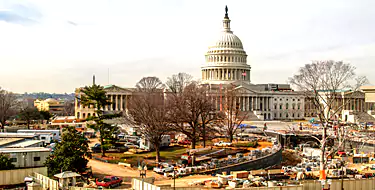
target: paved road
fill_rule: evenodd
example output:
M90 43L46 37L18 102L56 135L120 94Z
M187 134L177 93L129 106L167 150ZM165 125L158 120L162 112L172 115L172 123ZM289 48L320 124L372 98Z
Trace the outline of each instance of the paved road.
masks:
M88 165L89 166L91 166L94 174L103 175L111 175L118 176L126 178L133 177L139 177L139 171L135 169L126 168L123 166L119 166L121 165L107 163L91 159L90 158ZM150 171L147 172L147 177L155 177L158 181L158 179L162 179L165 177L163 176Z

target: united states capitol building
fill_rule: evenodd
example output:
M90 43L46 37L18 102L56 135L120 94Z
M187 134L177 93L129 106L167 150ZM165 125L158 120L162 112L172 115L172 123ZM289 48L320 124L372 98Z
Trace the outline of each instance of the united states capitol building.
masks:
M228 15L228 10L226 7L225 15L223 21L223 28L216 42L209 47L205 57L205 62L201 68L202 83L210 86L210 92L216 102L217 109L220 109L220 100L223 95L221 90L229 86L236 88L236 101L242 111L247 112L248 120L300 120L316 116L316 112L311 101L300 92L294 91L289 84L255 84L251 83L251 67L247 60L247 55L240 38L233 33L230 26L231 21ZM123 88L116 85L105 86L108 98L114 103L106 107L105 111L125 112L127 108L127 102L129 98L134 90L133 88ZM354 97L353 104L347 107L349 111L364 112L368 110L370 105L364 101L364 94ZM85 107L81 105L77 99L75 105L75 114L78 119L84 119L91 115L95 114L93 108ZM77 88L75 93L79 96L81 88ZM341 114L337 117L343 117Z
M228 10L226 7L226 12L223 21L223 30L217 40L207 51L205 64L201 67L202 77L202 82L209 85L214 90L218 96L222 96L221 93L222 89L229 85L235 85L237 98L236 100L240 105L240 110L248 112L249 120L274 120L297 119L304 119L304 96L300 93L293 91L288 84L251 84L251 67L247 62L247 55L240 38L234 34L230 27L230 21L228 14ZM220 105L220 97L216 98L216 99Z

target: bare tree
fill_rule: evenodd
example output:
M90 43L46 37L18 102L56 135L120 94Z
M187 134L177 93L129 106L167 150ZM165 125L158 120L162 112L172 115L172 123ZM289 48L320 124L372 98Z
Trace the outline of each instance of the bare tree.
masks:
M63 114L66 116L74 116L75 113L73 112L75 111L74 108L75 110L74 105L74 100L67 100L66 102L65 100Z
M168 116L169 112L164 102L164 98L163 89L159 89L164 85L160 81L160 79L155 77L145 77L138 82L136 86L137 90L130 99L128 107L128 112L127 119L133 123L140 126L140 131L144 138L148 141L153 145L156 152L156 162L160 162L160 147L163 137L166 133L170 131L170 125Z
M3 129L5 125L6 120L13 115L18 104L17 98L15 94L11 92L5 90L0 88L0 129Z
M224 118L223 123L226 134L230 141L231 142L232 142L234 138L233 138L237 131L239 127L245 119L247 116L247 112L245 112L241 111L240 107L240 103L238 98L236 95L236 91L235 87L231 85L232 86L228 86L225 90L225 94L223 100L223 109L222 114Z
M41 117L41 115L37 108L32 106L25 105L20 107L19 116L21 120L26 121L27 127L29 130L31 122L34 120L39 120Z
M160 91L160 89L164 88L164 85L160 79L156 77L143 77L136 85L137 91L144 92L155 92Z
M349 97L356 95L359 89L359 87L368 82L366 77L360 76L358 77L355 73L355 67L347 63L343 63L342 61L335 61L330 60L326 61L315 61L300 68L297 74L290 78L290 83L295 86L305 94L310 99L314 106L317 115L323 128L322 133L322 139L315 138L320 142L321 153L320 158L320 168L321 172L325 172L327 157L338 151L338 148L342 146L345 141L346 134L343 126L338 129L336 135L327 134L327 129L337 117L349 102L351 98ZM333 146L326 155L326 146L327 142L330 137L334 137L338 142L338 146Z
M189 74L185 73L180 73L176 74L171 76L173 77L168 77L166 84L171 92L177 94L178 94L182 93L185 87L189 85L194 81L192 81L193 77Z
M169 94L167 98L168 105L171 110L171 122L174 123L175 130L179 131L185 134L191 140L192 144L192 149L195 149L196 143L199 139L199 135L201 132L204 133L202 129L206 129L208 125L218 119L216 111L215 111L213 102L210 100L210 96L208 96L208 91L206 87L200 85L199 86L197 82L193 82L185 87L180 95L177 95L173 93Z

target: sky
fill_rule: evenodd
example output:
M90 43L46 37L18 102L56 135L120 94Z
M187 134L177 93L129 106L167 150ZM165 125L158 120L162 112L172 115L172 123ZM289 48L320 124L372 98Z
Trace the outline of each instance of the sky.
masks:
M300 67L314 60L341 60L355 65L357 74L367 76L371 84L375 79L374 70L375 52L375 0L282 0L240 0L234 1L212 0L141 0L137 1L125 0L58 0L0 0L0 87L18 93L29 92L72 93L75 88L91 84L94 73L97 83L102 85L113 84L125 87L133 87L143 76L156 76L165 81L170 76L179 72L189 73L197 79L201 77L200 67L205 63L205 54L222 30L225 4L228 6L232 30L241 40L248 57L248 63L251 67L251 83L285 83Z

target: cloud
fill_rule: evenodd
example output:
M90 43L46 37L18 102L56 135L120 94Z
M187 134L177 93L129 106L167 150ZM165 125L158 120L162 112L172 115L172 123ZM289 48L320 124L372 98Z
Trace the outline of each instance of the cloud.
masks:
M66 0L0 0L0 62L2 73L0 77L0 86L18 92L30 91L71 92L77 87L92 83L92 73L96 75L99 84L108 84L108 67L110 71L110 83L131 87L144 76L156 76L163 80L175 73L186 72L200 78L200 68L205 62L204 56L212 38L221 31L224 8L228 2L223 0L199 1L195 0L183 1L161 0L130 1L114 0L109 1L91 0L86 1ZM375 28L372 24L375 20L375 13L372 9L375 0L362 0L358 2L347 0L334 0L330 1L318 0L303 2L296 0L281 1L277 0L267 1L234 1L228 4L232 30L242 41L252 69L252 80L256 83L275 82L284 82L300 67L312 60L329 58L349 61L358 68L358 73L370 73L375 56L374 39Z
M31 25L39 23L41 18L42 18L42 14L40 13L36 7L30 4L12 4L4 9L0 9L0 21L4 21L10 23L24 25Z

